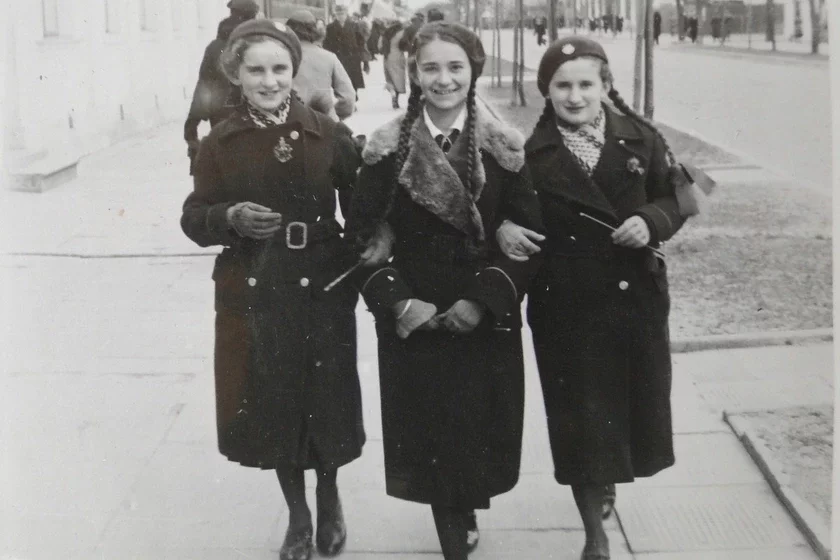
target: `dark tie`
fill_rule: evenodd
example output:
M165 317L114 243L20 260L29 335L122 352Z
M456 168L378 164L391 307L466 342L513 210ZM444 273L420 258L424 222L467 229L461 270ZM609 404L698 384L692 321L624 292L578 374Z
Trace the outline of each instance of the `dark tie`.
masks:
M451 148L453 143L457 140L459 133L458 129L453 129L449 136L446 136L442 134L437 135L435 139L437 143L444 153L448 153Z

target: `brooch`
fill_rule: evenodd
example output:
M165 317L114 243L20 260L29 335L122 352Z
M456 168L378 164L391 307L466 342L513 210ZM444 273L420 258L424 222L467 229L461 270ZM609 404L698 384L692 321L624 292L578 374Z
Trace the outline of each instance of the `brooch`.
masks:
M634 174L641 175L645 174L645 169L640 166L640 161L635 157L631 157L627 162L627 167L628 171Z
M279 162L285 163L291 160L293 151L292 147L286 142L285 138L281 137L279 141L273 150L274 155Z

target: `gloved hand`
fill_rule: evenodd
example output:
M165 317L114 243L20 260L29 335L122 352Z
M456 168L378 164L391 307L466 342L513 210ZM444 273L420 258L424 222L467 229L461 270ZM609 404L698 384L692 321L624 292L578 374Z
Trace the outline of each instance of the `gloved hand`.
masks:
M230 207L227 211L227 222L240 236L263 240L272 237L276 231L282 228L282 215L274 212L269 208L250 202L241 202Z
M437 310L436 306L427 302L413 298L408 300L402 300L393 305L392 309L396 317L396 328L397 334L401 339L405 339L415 330L434 330L438 327L435 317Z
M434 318L442 328L451 332L465 334L473 331L481 321L484 315L484 307L480 303L470 300L462 300L457 301L451 308L444 313L438 315Z

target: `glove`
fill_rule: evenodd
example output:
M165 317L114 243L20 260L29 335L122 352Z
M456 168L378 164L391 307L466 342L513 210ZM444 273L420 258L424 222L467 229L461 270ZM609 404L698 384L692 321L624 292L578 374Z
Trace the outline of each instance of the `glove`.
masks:
M480 303L470 300L462 300L457 301L451 308L444 313L436 316L435 319L441 327L451 332L465 334L472 332L482 320L484 315L484 307Z
M402 339L406 339L413 331L418 329L425 330L433 330L437 328L437 323L434 318L437 311L436 306L421 300L412 298L408 300L402 300L394 305L393 310L396 315L396 327L397 335Z

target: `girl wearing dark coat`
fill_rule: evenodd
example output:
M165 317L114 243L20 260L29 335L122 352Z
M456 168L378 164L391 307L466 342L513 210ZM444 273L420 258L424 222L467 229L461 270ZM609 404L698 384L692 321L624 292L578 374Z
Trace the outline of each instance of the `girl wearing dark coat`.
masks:
M634 113L615 90L604 51L597 42L581 37L568 37L552 45L543 56L538 71L538 87L546 99L545 110L526 145L527 160L541 204L547 238L541 250L543 264L529 292L528 313L545 402L556 481L571 486L587 533L583 559L609 559L609 548L602 521L602 506L606 487L653 475L674 463L670 403L671 367L668 324L669 300L665 261L653 248L672 237L683 224L686 213L677 198L674 159L663 137L650 123ZM537 249L517 227L506 224L499 230L499 241L516 259ZM608 96L617 111L602 102Z
M312 553L312 518L305 499L304 469L317 468L317 545L324 555L338 553L347 539L336 483L336 469L360 456L365 438L356 363L356 336L354 310L358 295L349 285L326 292L322 288L346 266L346 251L335 216L335 188L344 204L349 198L359 160L347 127L304 106L291 91L292 79L300 64L301 48L296 35L265 20L255 20L236 27L222 57L225 74L242 89L246 101L203 140L196 160L193 191L184 203L181 225L185 233L200 246L223 245L214 267L216 323L215 354L216 409L219 451L231 460L250 467L276 470L290 513L289 529L279 557L284 560L308 559Z
M460 24L436 21L420 28L412 44L409 71L412 83L406 114L375 131L367 142L347 229L368 248L362 255L369 265L357 279L360 290L376 320L387 492L396 498L430 504L445 559L463 560L476 541L468 543L468 529L474 521L472 510L489 507L490 498L511 489L518 479L524 403L523 361L520 331L519 303L536 263L518 263L499 254L493 234L504 216L540 229L538 202L524 165L523 137L476 105L475 84L486 59L479 38ZM393 254L393 262L384 263L384 257Z

